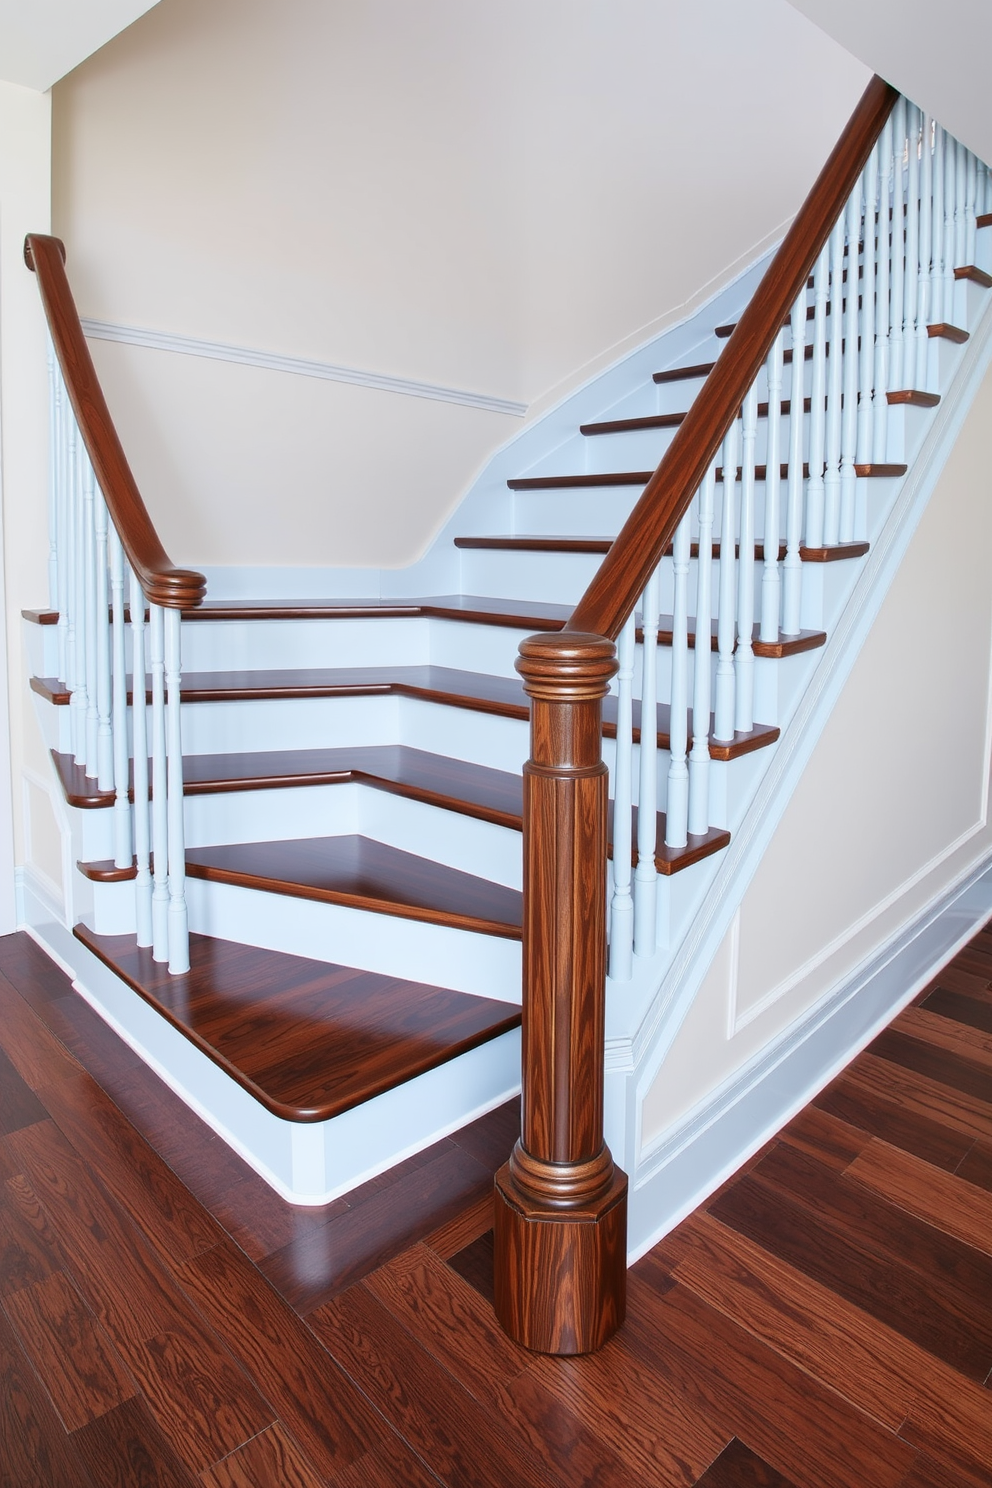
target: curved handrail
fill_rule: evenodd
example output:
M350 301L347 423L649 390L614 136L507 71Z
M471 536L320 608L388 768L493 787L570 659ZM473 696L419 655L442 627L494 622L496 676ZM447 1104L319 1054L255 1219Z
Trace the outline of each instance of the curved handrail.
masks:
M65 249L61 241L51 235L30 234L25 238L24 254L27 265L36 273L46 317L69 397L90 460L127 558L149 603L180 610L197 607L207 593L204 574L174 566L161 544L126 458L108 408L86 343L65 270Z
M872 150L898 97L898 92L876 75L869 85L703 387L640 498L564 629L616 640L681 521L805 283Z

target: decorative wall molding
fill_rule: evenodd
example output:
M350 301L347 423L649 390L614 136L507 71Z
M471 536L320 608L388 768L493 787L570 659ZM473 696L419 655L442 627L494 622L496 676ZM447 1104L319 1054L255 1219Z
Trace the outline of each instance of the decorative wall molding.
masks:
M86 337L185 355L257 367L267 370L344 383L436 401L451 403L520 418L527 414L528 404L506 399L333 364L169 333L85 318L81 322Z
M632 1264L684 1218L832 1080L964 945L992 912L992 868L988 854L955 884L932 901L859 967L834 986L786 1030L716 1088L643 1152L633 1174L629 1227L628 1264Z

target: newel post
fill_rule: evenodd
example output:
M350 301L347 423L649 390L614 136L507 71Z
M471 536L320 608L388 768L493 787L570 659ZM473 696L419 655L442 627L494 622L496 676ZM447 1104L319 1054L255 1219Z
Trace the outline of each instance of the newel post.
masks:
M606 960L606 868L608 773L601 756L601 705L617 667L614 643L595 635L564 632L525 639L516 664L531 700L531 757L524 769L522 1134L508 1162L495 1177L495 1309L502 1326L518 1343L541 1352L570 1356L598 1349L624 1321L626 1296L626 1176L615 1166L603 1139L604 1020Z

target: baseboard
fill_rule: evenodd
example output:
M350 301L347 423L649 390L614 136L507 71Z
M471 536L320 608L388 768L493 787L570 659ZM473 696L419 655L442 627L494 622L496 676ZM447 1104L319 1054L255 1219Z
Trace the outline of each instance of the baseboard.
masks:
M966 879L926 908L862 966L827 993L793 1025L708 1096L644 1152L633 1176L630 1198L628 1262L633 1263L711 1194L840 1072L969 940L992 915L992 854L971 870Z
M20 873L21 924L71 979L73 988L164 1083L284 1199L298 1205L322 1205L360 1185L512 1098L520 1089L520 1033L516 1029L328 1121L309 1123L285 1122L260 1106L247 1091L190 1043L73 936L50 897L28 869Z

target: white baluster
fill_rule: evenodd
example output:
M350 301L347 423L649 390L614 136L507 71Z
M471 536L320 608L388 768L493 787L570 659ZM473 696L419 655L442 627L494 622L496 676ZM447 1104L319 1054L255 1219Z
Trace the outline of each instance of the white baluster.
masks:
M884 462L887 458L888 426L889 348L889 295L891 252L891 225L890 218L892 155L892 126L890 117L883 130L879 163L877 232L874 259L876 263L876 306L875 319L876 333L873 380L874 387L872 448L873 458Z
M930 304L928 322L938 323L943 320L944 228L944 196L946 135L941 125L935 123L934 130L932 221L931 231L932 245L931 249ZM925 382L920 384L921 390L926 388Z
M735 654L735 730L747 734L753 727L754 667L753 643L755 555L755 454L757 415L757 388L753 385L744 398L742 428L742 460L739 554L737 646Z
M115 529L111 528L109 536L111 564L113 663L113 748L115 801L114 810L115 864L118 868L131 868L133 863L129 798L129 768L128 747L126 646L124 612L124 560L120 542Z
M777 642L779 638L781 595L781 580L779 556L780 535L781 439L781 415L784 345L784 330L779 330L767 362L768 410L766 456L766 487L760 617L760 639L765 642Z
M974 265L976 261L977 230L976 223L976 206L978 183L978 162L972 151L967 151L965 219L966 225L965 265Z
M715 500L715 464L711 464L700 490L698 528L697 586L693 692L693 742L688 764L689 780L688 833L694 835L704 835L709 827L709 748L712 634L712 548Z
M800 549L802 541L803 465L805 414L804 409L804 361L807 318L805 289L794 304L791 318L792 364L789 425L790 441L788 474L786 525L786 552L783 567L782 633L787 636L798 636L801 626L802 565Z
M670 714L670 760L667 788L665 844L672 848L684 848L687 842L689 777L687 760L688 686L688 628L687 617L690 546L690 516L688 510L676 530L673 543L673 564L674 586L671 695Z
M57 638L59 679L66 683L68 676L67 653L67 641L69 621L68 578L70 559L70 549L67 541L68 523L68 485L67 456L69 423L72 417L64 382L59 368L56 364L55 440L57 564L58 606Z
M913 387L916 367L916 319L918 307L920 266L919 251L920 200L919 193L919 155L920 111L913 105L907 105L908 131L907 149L906 250L904 314L903 331L903 369L904 387Z
M864 170L863 273L861 284L860 355L856 457L858 463L871 464L874 449L873 386L875 359L875 309L877 249L876 206L879 170L879 147L875 145ZM884 390L878 397L884 398ZM850 296L850 277L848 287Z
M854 539L856 502L856 479L855 462L858 421L858 388L859 352L858 342L859 240L861 220L861 183L860 179L849 199L846 212L846 233L848 244L848 275L843 320L844 325L843 386L841 417L840 507L838 531L840 542L850 542ZM840 304L837 300L835 322L840 325ZM835 288L835 296L841 291Z
M168 933L170 974L182 974L190 969L187 907L185 896L185 852L181 707L181 611L170 607L165 614L165 655L167 706L168 794L168 861L170 902Z
M739 447L738 422L735 418L728 431L723 445L723 496L720 541L718 635L718 661L715 680L714 739L723 742L732 741L734 736L735 700L735 684L734 657L736 634L736 566L734 554L735 542L736 475Z
M113 790L114 780L113 747L113 733L111 719L112 693L111 629L109 619L110 603L108 581L109 556L108 549L108 512L102 493L96 490L94 497L94 517L96 548L95 578L96 582L95 617L97 652L97 697L98 719L97 757L99 790L106 792Z
M168 781L166 735L164 617L162 607L151 603L149 607L149 655L152 685L152 717L151 740L152 772L153 936L153 959L158 962L169 961L168 803Z
M611 906L610 942L610 976L617 981L628 981L632 974L634 910L631 890L632 876L632 768L633 746L632 715L632 684L635 652L636 618L632 613L621 632L618 642L618 702L613 822L613 867L614 891Z
M967 215L966 208L967 170L966 147L959 141L955 141L956 166L955 171L955 210L954 267L963 267L966 261L967 241Z
M906 230L904 157L906 149L906 100L900 96L897 100L892 113L894 159L893 166L892 199L890 335L890 391L903 390L907 384L904 374L903 324L905 307L905 234Z
M933 183L932 140L933 120L924 113L921 143L919 242L919 277L916 319L916 347L915 370L913 386L918 389L926 389L929 336L927 327L931 318L932 288L932 203Z
M71 466L71 484L73 515L73 613L70 617L70 634L74 639L73 653L75 674L75 685L71 698L72 730L76 764L86 766L88 698L86 667L87 651L86 620L86 549L84 469L88 462L82 439L77 430Z
M66 427L66 445L64 462L65 494L65 545L66 601L65 683L70 695L70 711L69 715L72 751L77 763L81 761L83 751L79 718L78 688L79 684L76 648L78 559L78 521L77 478L78 463L77 454L78 430L74 416L69 408Z
M49 549L48 567L49 603L50 609L57 610L59 603L58 572L58 429L61 374L58 368L52 343L50 337L48 341L47 359L49 386L49 429L48 434L49 452L48 497Z
M949 134L946 138L944 180L944 217L942 323L953 323L954 291L956 193L957 187L957 143Z
M88 678L87 709L85 724L86 748L86 775L97 778L99 772L98 645L99 620L97 610L98 577L97 573L96 510L95 476L88 457L84 457L83 480L85 552L85 621L86 669Z
M839 540L840 522L840 478L843 375L843 317L841 305L843 293L843 256L845 233L845 214L841 213L830 239L831 265L829 348L827 375L828 384L826 416L824 495L824 545L835 546Z
M639 955L652 955L656 949L657 903L657 870L655 861L657 840L657 645L659 610L659 575L657 569L647 584L643 598L642 686L641 691L637 841L637 862L634 874L634 950Z
M825 465L827 363L827 324L826 309L829 284L830 248L823 247L814 275L814 332L811 389L809 464L810 473L807 492L806 529L805 542L810 549L824 546L825 495L824 469ZM803 373L797 369L794 354L792 398L803 392Z
M136 870L135 893L137 944L144 947L153 944L152 913L152 882L150 872L150 839L147 717L147 672L145 650L145 600L138 580L132 571L130 579L129 603L132 639L132 698L134 837Z

